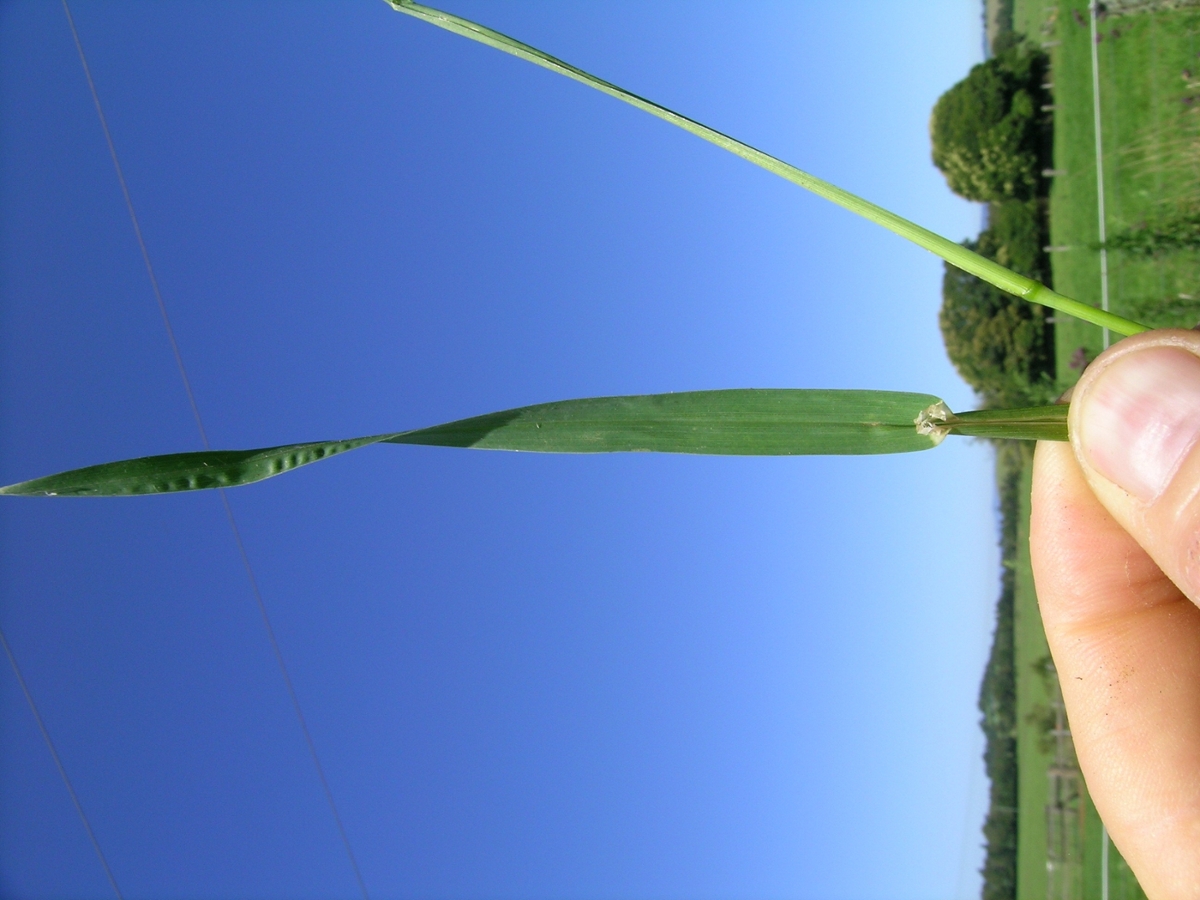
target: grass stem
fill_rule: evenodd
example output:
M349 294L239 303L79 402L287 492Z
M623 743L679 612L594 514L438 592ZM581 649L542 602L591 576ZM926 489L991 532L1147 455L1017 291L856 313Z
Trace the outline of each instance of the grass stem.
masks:
M444 29L515 56L580 82L664 120L888 229L960 268L1007 292L1033 303L1040 304L1126 336L1146 331L1148 327L1058 293L1034 280L1021 275L917 224L738 140L577 68L544 52L470 20L407 0L384 0L395 9Z

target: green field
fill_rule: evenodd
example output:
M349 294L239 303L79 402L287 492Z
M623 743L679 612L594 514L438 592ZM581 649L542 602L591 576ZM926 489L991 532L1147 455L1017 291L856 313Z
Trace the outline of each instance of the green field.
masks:
M1106 224L1109 237L1200 206L1200 8L1166 9L1107 16L1100 22L1099 63ZM1067 860L1048 871L1050 776L1056 750L1048 731L1056 690L1044 667L1047 652L1028 557L1029 471L1024 465L1017 557L1014 620L1018 718L1018 858L1017 895L1020 900L1042 900L1049 897L1101 898L1101 825L1084 792L1074 813L1053 824L1069 833L1066 847L1060 840L1056 853ZM1050 195L1051 242L1052 252L1053 287L1063 294L1100 305L1101 290L1090 30L1086 1L1014 0L1013 27L1050 54L1054 104L1054 175ZM1110 306L1115 311L1154 325L1193 325L1200 320L1200 252L1190 249L1152 258L1115 250L1108 253ZM1063 390L1079 377L1070 364L1082 348L1090 359L1103 348L1100 329L1063 317L1056 326L1057 375ZM1144 896L1115 848L1108 858L1110 900L1133 900Z
M1109 236L1184 210L1200 208L1200 33L1200 9L1110 17L1100 23L1099 63L1106 217ZM1076 24L1071 8L1086 14L1086 3L1077 1L1060 6L1047 40L1062 42L1051 50L1055 111L1055 169L1066 173L1055 178L1051 194L1051 245L1072 248L1052 254L1055 288L1067 295L1099 304L1101 291L1097 244L1098 232L1090 38L1088 27ZM1200 319L1200 251L1178 252L1158 258L1145 258L1117 251L1108 254L1110 304L1114 311L1158 325L1195 325ZM1071 354L1083 346L1093 355L1101 348L1099 329L1068 319L1058 327L1059 372L1071 383L1078 374L1068 367ZM1041 36L1050 7L1037 3L1017 3L1017 11L1027 14L1026 34Z

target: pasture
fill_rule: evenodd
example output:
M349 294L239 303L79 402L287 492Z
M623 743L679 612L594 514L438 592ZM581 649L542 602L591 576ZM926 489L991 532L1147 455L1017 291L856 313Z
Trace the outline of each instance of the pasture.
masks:
M1097 49L1106 230L1111 237L1200 207L1200 25L1200 8L1146 9L1164 4L1142 4L1143 11L1106 15L1099 20ZM1079 813L1058 824L1075 834L1050 841L1055 819L1048 811L1056 750L1048 732L1053 710L1053 685L1041 669L1047 653L1028 558L1029 469L1025 472L1016 568L1015 639L1018 709L1019 809L1018 898L1101 897L1102 826L1084 791ZM1049 202L1053 288L1062 293L1100 306L1101 279L1092 76L1092 42L1087 3L1077 0L1055 5L1036 0L1016 0L1012 26L1050 54L1054 125L1054 165ZM1151 256L1113 250L1107 254L1109 303L1113 311L1158 326L1193 326L1200 318L1200 251L1192 249ZM1081 357L1092 358L1103 348L1101 329L1063 316L1056 323L1057 378L1064 391L1079 377ZM1130 900L1144 896L1124 861L1113 848L1108 856L1108 898ZM1054 861L1054 853L1071 858L1064 866Z

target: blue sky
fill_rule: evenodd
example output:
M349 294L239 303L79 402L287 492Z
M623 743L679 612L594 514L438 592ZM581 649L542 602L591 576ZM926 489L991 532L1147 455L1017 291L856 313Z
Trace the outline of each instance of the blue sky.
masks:
M661 456L562 457L377 446L228 495L367 887L378 898L946 897L975 895L985 789L975 700L992 626L998 567L990 450L951 440L934 452L883 458L732 459ZM942 264L925 252L705 143L587 88L393 12L383 3L93 3L71 3L210 439L216 447L249 447L398 430L529 403L580 396L729 387L888 388L932 392L966 409L972 397L945 360L936 322ZM125 897L356 897L358 889L303 742L217 494L0 503L0 621ZM199 441L61 6L24 2L0 10L0 483L123 457L199 449ZM446 4L958 239L978 231L979 209L952 196L929 161L927 118L935 99L981 57L978 2L919 3ZM0 671L0 891L15 898L113 895L11 671Z

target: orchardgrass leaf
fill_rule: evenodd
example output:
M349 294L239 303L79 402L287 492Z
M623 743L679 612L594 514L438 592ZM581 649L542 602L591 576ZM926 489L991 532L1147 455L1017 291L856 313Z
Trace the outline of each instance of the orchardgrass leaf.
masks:
M154 456L87 467L2 487L0 494L43 496L120 496L232 487L259 481L344 452L377 443L416 444L470 448L556 453L651 452L733 455L879 454L918 451L936 446L948 432L992 437L1066 439L1065 406L1026 410L990 410L954 416L934 395L879 391L750 389L580 399L523 407L421 429L332 442L317 442L243 451L211 451Z
M689 132L898 234L967 272L1027 301L1047 306L1123 335L1130 335L1146 331L1148 327L1060 294L917 224L727 135L588 73L533 47L479 24L443 11L406 0L384 0L395 9L454 33L518 57L582 83L651 114Z

